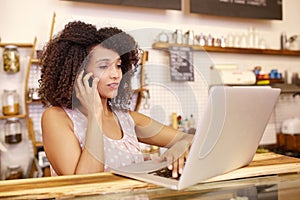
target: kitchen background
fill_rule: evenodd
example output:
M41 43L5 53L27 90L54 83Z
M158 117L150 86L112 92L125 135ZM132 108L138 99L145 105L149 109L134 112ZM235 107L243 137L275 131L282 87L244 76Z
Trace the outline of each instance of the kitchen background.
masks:
M300 35L300 26L298 26L300 1L296 0L282 0L283 20L248 19L228 17L223 17L195 14L189 12L189 0L182 0L183 10L165 10L112 5L55 0L28 0L24 1L14 0L0 0L0 35L2 43L32 43L36 35L37 39L37 49L42 49L44 45L49 39L53 13L56 13L54 29L54 34L61 30L67 22L79 20L95 24L99 27L106 26L115 26L126 30L137 39L142 49L149 51L149 57L145 65L146 75L146 87L149 91L149 99L144 99L139 110L165 124L170 124L173 111L185 119L192 114L195 120L199 119L201 112L206 101L208 88L211 82L210 71L213 65L233 65L243 70L252 70L259 65L265 73L269 73L272 69L276 69L285 76L288 83L292 83L292 75L300 72L300 57L292 56L249 54L205 52L193 52L193 60L195 81L187 82L172 82L170 76L170 65L168 52L151 48L153 43L158 40L159 33L170 34L179 29L184 33L190 30L196 35L211 35L216 38L246 38L251 33L260 39L259 44L269 49L280 49L280 36L284 31L288 37L295 35ZM282 121L292 117L300 117L300 95L294 96L290 94L282 94L265 132L261 144L276 144L276 133L280 132ZM1 66L0 73L0 93L6 88L16 88L23 103L25 69L28 63L30 49L19 49L21 56L21 71L16 74L6 74ZM32 105L30 108L37 139L41 141L41 134L39 121L43 108L39 105ZM300 36L290 48L300 50ZM3 128L4 121L0 120L0 138L2 142L4 134ZM27 151L22 151L21 160L26 155L31 156L31 148ZM31 77L32 85L36 85L35 77ZM38 77L38 72L31 73ZM1 55L4 48L0 48ZM25 105L20 104L23 110ZM26 142L26 133L23 138ZM22 127L26 127L24 121Z

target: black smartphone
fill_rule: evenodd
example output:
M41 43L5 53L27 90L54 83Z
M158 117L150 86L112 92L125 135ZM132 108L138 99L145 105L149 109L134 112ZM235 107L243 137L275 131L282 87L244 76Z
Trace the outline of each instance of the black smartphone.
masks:
M88 79L89 87L92 87L93 77L92 76ZM82 77L83 79L86 75L87 73L84 69L83 77Z

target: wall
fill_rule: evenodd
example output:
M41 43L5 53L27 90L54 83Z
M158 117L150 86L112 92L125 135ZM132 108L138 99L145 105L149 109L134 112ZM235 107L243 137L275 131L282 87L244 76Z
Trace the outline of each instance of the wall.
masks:
M189 0L182 0L184 6L182 11L146 9L95 4L55 0L28 0L24 1L14 0L1 0L0 5L0 36L3 42L32 42L35 35L38 39L38 48L41 48L49 38L52 16L55 11L56 17L54 32L55 33L62 29L67 22L75 20L81 20L95 24L99 26L117 26L128 31L136 37L142 48L150 51L149 60L146 67L147 79L147 83L150 90L150 109L141 109L142 112L153 116L159 120L167 124L169 123L169 115L174 111L186 117L193 111L194 106L186 107L187 111L181 108L188 104L187 99L179 99L182 89L187 86L197 90L192 95L197 101L201 102L198 109L201 110L202 106L205 101L207 85L208 83L201 84L201 78L197 78L195 82L181 84L169 82L168 54L167 53L151 49L151 45L155 39L156 35L161 31L171 32L179 28L184 32L188 30L192 30L197 34L203 33L208 34L210 33L217 37L226 36L231 33L240 35L246 33L250 27L254 27L261 37L265 39L268 48L279 49L280 34L284 31L289 35L300 34L300 27L295 25L300 17L298 10L300 6L300 1L296 0L289 0L283 1L283 21L271 20L264 20L242 19L208 16L189 13L188 4ZM202 67L199 53L195 53L194 58L194 62L200 65L195 77L208 76L209 67L213 64L235 64L244 69L251 69L255 66L260 65L267 73L270 69L278 68L281 73L288 69L289 79L293 72L300 72L300 59L291 57L253 55L227 54L213 53L206 55L207 62ZM277 113L277 117L273 116L268 127L269 134L266 134L266 142L274 142L275 134L273 133L280 131L280 124L285 118L289 117L289 113L285 107L295 103L297 106L297 100L289 97L281 97L280 102L283 101ZM1 70L1 77L8 78ZM1 78L1 84L6 80ZM284 103L286 98L288 98L288 103ZM162 98L161 93L167 94ZM198 118L198 113L193 113ZM298 112L292 115L300 115Z
M255 27L260 32L267 38L270 47L275 48L279 48L279 36L282 31L286 31L289 34L299 33L300 27L296 26L294 22L298 20L300 15L298 10L300 2L296 0L283 1L283 21L272 20L272 21L267 20L239 19L233 18L215 17L188 13L187 0L183 0L184 4L183 11L161 10L127 7L104 5L89 3L81 3L68 1L54 0L28 0L24 1L14 0L1 0L0 7L0 15L1 35L2 41L26 41L31 42L34 36L38 36L40 46L48 39L50 30L52 14L56 11L57 17L55 31L60 30L66 22L77 19L83 20L97 24L100 26L107 25L113 25L130 30L149 28L157 28L173 30L177 28L184 30L192 29L196 32L210 32L219 35L225 35L231 32L244 32L251 26Z

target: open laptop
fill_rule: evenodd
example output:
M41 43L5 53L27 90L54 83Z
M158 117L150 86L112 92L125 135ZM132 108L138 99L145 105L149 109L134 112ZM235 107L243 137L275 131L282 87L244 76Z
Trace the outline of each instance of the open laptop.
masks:
M190 148L190 152L186 161L182 174L178 180L164 177L152 173L150 172L166 166L166 162L148 161L112 170L113 173L166 187L175 190L179 190L208 179L231 171L249 164L253 158L268 122L280 93L280 89L273 89L269 87L257 86L242 86L238 87L220 86L215 86L210 89L206 107L201 119L197 122L197 127L193 142Z

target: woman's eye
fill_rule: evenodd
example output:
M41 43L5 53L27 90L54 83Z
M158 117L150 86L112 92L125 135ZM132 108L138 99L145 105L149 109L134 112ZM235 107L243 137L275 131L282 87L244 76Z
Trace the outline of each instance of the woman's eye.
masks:
M117 66L118 68L122 68L124 66L122 64L118 64Z
M99 68L104 69L108 67L107 65L102 65L104 66L99 66Z

